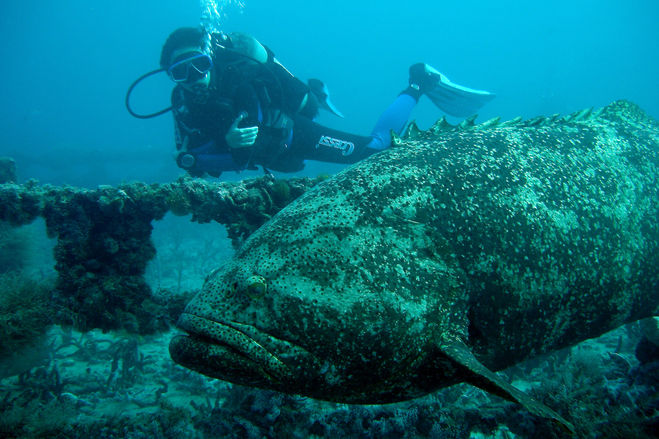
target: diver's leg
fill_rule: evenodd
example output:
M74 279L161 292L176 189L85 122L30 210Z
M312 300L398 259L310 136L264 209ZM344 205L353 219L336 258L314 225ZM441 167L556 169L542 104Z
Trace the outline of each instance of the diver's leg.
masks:
M306 117L300 116L295 118L293 138L286 155L290 157L312 160L340 163L354 163L368 156L385 149L391 145L391 130L400 134L405 126L422 93L418 88L410 86L398 95L392 104L382 113L373 130L371 136L361 136L329 128L316 123Z
M326 127L302 116L297 116L294 120L294 126L292 140L287 150L282 157L283 160L313 160L345 164L354 163L380 150L368 147L373 138L369 136L362 136Z
M393 131L400 135L414 108L422 95L427 95L434 103L442 108L447 108L452 100L458 102L457 97L446 96L446 92L442 95L441 90L437 91L438 85L442 79L440 72L426 64L418 63L411 66L409 70L409 85L385 111L381 116L372 132L373 141L368 147L376 149L384 149L390 146L391 142L390 132ZM469 99L464 99L463 107L468 107L467 112L472 108L478 108L482 103L477 101L476 96L483 102L494 96L486 92L472 90L458 86L456 93L465 95L469 90L471 99L477 104L469 107L465 104ZM452 111L446 111L450 114L455 114L465 110L465 108L457 108ZM439 105L440 100L445 106Z
M388 148L391 144L391 133L392 129L396 134L401 134L410 116L412 111L416 105L421 94L416 90L410 87L401 93L396 99L381 115L371 133L372 140L367 147L377 150L382 150Z

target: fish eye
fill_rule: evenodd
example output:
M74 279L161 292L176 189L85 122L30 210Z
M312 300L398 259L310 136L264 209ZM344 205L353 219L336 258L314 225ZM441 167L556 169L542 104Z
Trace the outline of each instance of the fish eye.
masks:
M266 280L262 276L254 275L249 278L246 283L247 287L246 292L248 296L254 299L260 299L266 294L267 290L267 284Z

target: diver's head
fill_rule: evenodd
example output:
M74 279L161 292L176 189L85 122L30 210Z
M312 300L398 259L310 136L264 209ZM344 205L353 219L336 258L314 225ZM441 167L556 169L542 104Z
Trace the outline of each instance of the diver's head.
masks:
M188 27L177 29L169 36L162 49L160 61L161 68L165 70L170 78L187 90L196 94L200 94L206 91L210 82L210 76L213 65L211 57L202 49L204 36L201 29Z

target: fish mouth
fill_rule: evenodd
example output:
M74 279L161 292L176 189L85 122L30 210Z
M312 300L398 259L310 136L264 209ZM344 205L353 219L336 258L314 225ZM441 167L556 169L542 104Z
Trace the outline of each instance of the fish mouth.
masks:
M174 337L170 343L170 355L175 362L206 375L244 385L261 386L284 382L292 378L292 373L289 367L263 345L265 344L277 346L281 341L259 330L253 326L237 322L220 322L184 312L179 318L178 326L189 334Z

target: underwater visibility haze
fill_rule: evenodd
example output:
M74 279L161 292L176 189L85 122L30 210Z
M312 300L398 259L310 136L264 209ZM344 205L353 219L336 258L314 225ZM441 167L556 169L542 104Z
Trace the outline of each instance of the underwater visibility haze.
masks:
M228 5L220 25L227 31L249 32L273 50L282 63L301 79L319 77L329 86L333 101L347 117L343 120L329 116L322 122L337 128L367 135L380 113L407 83L407 69L414 62L427 62L458 83L497 93L498 98L481 110L480 121L499 116L505 119L571 112L590 107L600 107L618 99L629 99L656 118L659 114L656 80L659 75L657 18L659 5L651 0L558 2L486 1L442 2L347 1L323 2L251 0L243 6ZM147 0L134 4L72 0L62 4L48 3L35 6L12 3L3 4L0 16L3 42L0 48L4 60L0 75L7 85L3 99L9 104L0 109L0 146L2 154L15 157L21 178L37 178L41 181L91 186L130 180L168 181L179 172L173 161L173 123L168 115L145 122L131 117L122 105L127 86L141 74L157 68L161 48L167 36L177 27L198 25L202 11L196 0ZM163 74L161 80L135 92L135 106L145 111L167 107L172 85ZM412 116L425 128L442 115L424 98Z
M659 173L659 3L647 0L617 1L354 1L182 0L99 2L75 0L57 3L9 3L0 7L0 75L5 85L0 128L0 437L391 438L656 437L659 423L659 269ZM480 108L478 118L446 115L424 95L412 113L410 128L388 149L351 166L308 161L302 171L264 176L262 169L223 173L220 178L189 178L176 164L172 113L149 119L132 118L125 106L126 91L136 78L159 67L160 50L175 28L201 25L208 31L245 32L269 47L289 71L301 79L321 78L344 118L323 112L320 124L366 136L384 110L408 84L408 68L419 61L434 66L454 82L497 95ZM129 98L138 114L168 108L173 84L163 72L139 82Z

